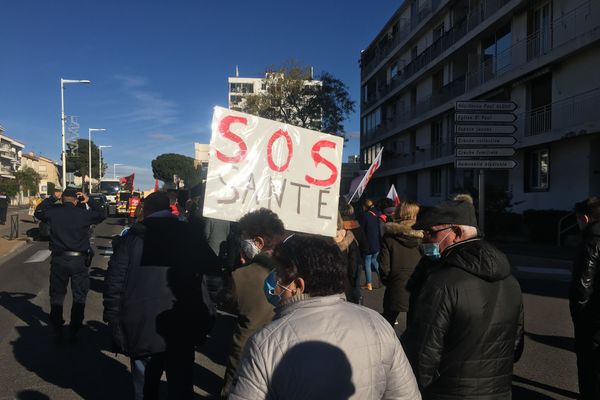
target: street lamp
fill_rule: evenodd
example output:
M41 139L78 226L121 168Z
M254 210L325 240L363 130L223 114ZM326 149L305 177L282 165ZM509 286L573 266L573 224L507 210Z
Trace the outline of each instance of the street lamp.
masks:
M64 85L67 84L75 84L73 83L88 84L92 82L88 80L78 80L64 79L60 78L61 88L61 117L62 139L62 183L63 191L66 187L66 154L65 131L65 118L66 120L64 109Z
M99 175L100 179L102 175L102 148L110 148L113 146L109 145L100 145L98 146L99 154Z
M94 132L102 132L107 130L103 128L90 128L88 129L89 133L89 138L88 142L89 148L89 157L88 161L89 171L89 191L91 194L92 190L92 163L91 142L91 133Z
M122 166L126 164L124 164L114 163L113 166L113 179L116 179L116 166Z

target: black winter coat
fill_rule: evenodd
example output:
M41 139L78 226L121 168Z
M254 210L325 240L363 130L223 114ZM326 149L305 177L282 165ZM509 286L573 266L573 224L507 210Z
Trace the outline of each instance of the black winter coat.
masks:
M342 254L347 273L346 274L345 291L348 302L359 303L359 298L357 298L357 289L356 285L357 279L361 270L361 258L358 243L351 230L338 230L338 236L336 236L336 243Z
M214 268L219 262L200 232L193 232L189 223L179 221L173 217L147 218L141 223L134 225L118 244L110 260L105 281L104 302L104 320L110 324L116 351L132 357L139 357L164 352L168 343L197 343L202 341L212 326L212 319L203 300L202 285L202 274L205 268Z
M600 278L596 277L600 270L600 222L595 222L588 225L582 233L582 240L572 268L572 278L570 290L570 308L572 317L574 322L578 327L580 331L584 331L594 338L600 346Z
M410 226L403 224L390 222L385 224L385 233L382 242L379 264L380 266L380 277L382 282L386 287L383 302L383 306L384 310L400 312L404 312L408 311L410 294L406 288L406 284L413 273L422 256L419 247L423 235L421 231L412 230Z
M381 247L380 242L382 234L380 226L384 222L378 217L382 214L374 207L364 213L363 218L362 226L364 230L367 241L368 242L369 250L368 254L374 254L379 252Z
M421 390L424 399L474 399L483 400L510 399L515 353L522 339L523 320L522 296L519 284L511 274L510 265L505 255L489 243L479 239L472 239L446 248L438 265L429 269L428 276L418 297L414 318L403 336L402 341Z

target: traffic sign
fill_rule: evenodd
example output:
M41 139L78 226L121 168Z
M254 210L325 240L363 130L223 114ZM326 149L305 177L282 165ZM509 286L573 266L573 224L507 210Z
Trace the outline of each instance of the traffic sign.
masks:
M509 157L515 155L515 150L512 148L456 148L455 153L456 157Z
M480 169L510 169L514 168L518 164L513 160L506 159L504 160L477 160L461 159L455 161L455 168L459 168Z
M490 111L507 112L511 112L517 109L517 104L513 102L497 102L475 101L458 101L455 105L456 111Z
M516 132L517 128L513 125L455 125L455 133L460 134L512 134Z
M500 123L513 123L516 119L516 115L512 114L502 113L494 114L484 113L455 113L455 122L475 122L479 123L483 122Z
M456 136L456 145L486 145L507 146L511 146L515 144L518 140L513 136Z

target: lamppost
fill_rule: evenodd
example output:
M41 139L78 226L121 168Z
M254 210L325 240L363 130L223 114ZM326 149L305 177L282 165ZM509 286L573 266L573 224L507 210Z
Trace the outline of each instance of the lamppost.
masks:
M89 187L88 189L90 194L92 191L92 162L91 141L91 133L94 132L102 132L107 130L103 128L90 128L88 129L89 133L89 137L88 141L89 149L89 157L88 161L89 171ZM100 175L99 178L100 180Z
M124 164L114 163L113 166L113 179L116 179L116 166L122 166L126 164Z
M88 84L92 82L89 80L78 80L64 79L60 78L61 88L61 117L62 139L62 183L63 191L66 187L66 154L65 131L65 118L66 120L64 109L64 85L74 83Z
M100 145L98 146L99 154L99 178L101 178L102 174L102 148L110 148L113 146L109 145Z

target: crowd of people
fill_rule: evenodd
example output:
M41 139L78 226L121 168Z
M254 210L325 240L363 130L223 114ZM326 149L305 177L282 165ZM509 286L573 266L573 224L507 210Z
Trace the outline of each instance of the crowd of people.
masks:
M366 201L350 204L340 200L336 237L331 238L288 231L276 213L265 208L250 212L234 223L202 217L202 199L190 200L181 208L172 194L154 191L139 207L136 221L113 241L114 251L107 270L103 317L111 329L114 350L130 357L134 399L159 399L159 383L165 371L170 399L192 399L195 347L203 343L222 311L235 316L236 321L228 351L227 368L220 397L235 399L511 399L513 364L518 361L524 349L523 306L521 290L505 254L482 237L471 199L462 196L422 210L415 202ZM600 344L599 299L595 274L600 246L600 199L591 198L575 206L584 239L574 272L571 306L575 330L582 399L599 398ZM62 305L69 276L75 285L71 324L80 329L87 290L80 282L85 276L83 255L90 246L84 239L76 249L57 225L71 226L64 220L78 203L87 203L85 194L64 192L61 206L42 203L35 216L50 225L52 258L51 283L52 322L58 333L62 328ZM362 293L385 286L381 314L362 305ZM101 221L98 210L79 208L80 227ZM398 338L396 324L406 328Z

